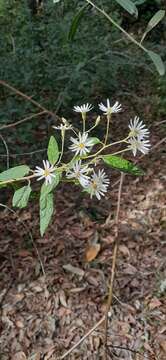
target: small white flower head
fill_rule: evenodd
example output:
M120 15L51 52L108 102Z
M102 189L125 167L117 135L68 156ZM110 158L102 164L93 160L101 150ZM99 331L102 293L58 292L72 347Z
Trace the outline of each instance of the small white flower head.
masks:
M131 137L138 138L140 140L144 139L144 138L149 136L149 131L145 126L145 124L143 124L143 121L140 121L139 117L135 116L133 121L132 119L131 119L128 126L130 130L129 136Z
M128 147L129 150L132 150L134 156L136 156L137 151L139 151L143 153L143 154L147 154L149 151L150 145L151 147L149 140L140 140L139 138L135 139L137 138L130 138L128 141L129 144Z
M56 170L55 169L54 166L50 164L48 160L43 160L43 162L44 168L43 168L36 166L36 168L34 172L35 176L40 177L36 180L46 179L45 180L46 185L51 184L53 176L54 178L55 176L56 175L52 173Z
M75 138L71 137L70 139L73 143L69 148L78 155L83 156L90 152L91 148L93 145L93 144L92 140L88 139L88 133L84 132L83 134L79 133L78 138Z
M102 195L103 197L107 191L107 188L109 184L109 180L105 173L103 169L98 171L98 174L97 174L94 172L91 178L91 180L87 188L88 192L90 193L90 197L96 196L98 200L100 200Z
M73 165L72 170L69 170L66 175L68 179L77 179L83 187L84 187L88 186L90 178L86 175L89 171L90 170L86 164L83 168L81 160L77 160Z
M93 108L93 106L91 104L87 103L88 104L84 104L80 106L74 106L73 110L76 112L83 114L84 114L92 110Z
M107 99L107 104L106 106L102 103L99 104L99 107L102 112L103 110L104 115L107 115L108 116L112 114L112 113L116 113L121 111L122 110L121 103L120 105L118 101L111 107L109 99Z
M62 118L62 124L61 122L60 126L53 126L54 129L64 131L72 129L72 125L69 124L66 119Z

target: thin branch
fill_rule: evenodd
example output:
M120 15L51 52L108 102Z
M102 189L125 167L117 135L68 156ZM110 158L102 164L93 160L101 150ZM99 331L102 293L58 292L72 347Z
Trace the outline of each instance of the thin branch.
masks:
M90 335L91 335L91 333L103 323L105 319L105 315L92 327L94 328L92 328L72 347L63 355L61 355L63 356L59 358L59 360L63 360L65 358L74 350Z
M46 148L43 149L35 150L31 152L20 153L19 155L19 153L9 154L9 157L13 157L11 158L18 156L25 156L26 154L26 156L30 155L28 156L33 155L36 153L44 152L48 149ZM0 157L6 157L7 155L0 154Z
M6 87L18 95L22 97L27 100L40 109L45 112L49 114L54 117L56 116L53 112L49 110L36 101L32 99L33 98L29 96L12 86L7 83L6 81L0 80L0 84Z
M9 169L9 151L8 146L3 136L0 134L0 138L1 138L6 150L6 161L7 169Z
M1 128L0 126L0 130L4 130L4 129L13 127L21 124L31 119L39 116L45 114L43 113L47 113L47 111L44 111L43 109L43 111L36 114L34 114L24 118L25 119L22 119L16 122L5 125L4 124Z
M141 355L140 356L145 358L145 356L148 360L149 358L149 356L145 354L143 354L140 352L136 350L122 346L116 345L118 346L114 345L110 345L107 347L110 347L114 349L125 350L135 354Z
M113 288L115 275L115 271L117 258L118 249L119 241L119 220L120 204L121 200L122 188L124 178L124 174L122 172L121 174L119 187L118 196L117 206L115 222L116 224L116 228L115 243L113 253L112 267L111 272L111 276L109 288L109 293L106 310L105 317L105 325L104 344L104 360L108 359L107 358L107 343L108 323L108 315L112 304L113 292Z
M125 34L126 37L132 42L140 48L147 53L148 53L148 50L139 42L123 29L117 22L102 9L97 6L90 0L84 0L88 3L99 12L106 17L109 21L110 22L124 34Z
M23 220L20 219L16 211L15 211L9 207L1 203L0 202L0 206L7 209L7 210L16 215L19 221L23 226L26 231L26 233L28 233L30 239L33 245L37 255L41 268L43 274L46 278L46 275L43 263L40 256L39 251L35 243L31 232L28 227Z

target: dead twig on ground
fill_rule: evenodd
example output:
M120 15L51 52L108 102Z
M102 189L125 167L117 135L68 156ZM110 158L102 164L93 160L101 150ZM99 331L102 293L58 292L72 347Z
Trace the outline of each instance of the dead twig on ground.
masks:
M107 342L107 331L108 319L108 315L112 301L112 297L113 295L112 291L113 289L113 285L115 273L115 268L117 255L118 245L118 225L119 219L120 203L124 174L121 173L121 178L119 187L118 198L117 206L116 219L117 228L116 237L116 243L115 243L113 259L112 270L111 276L110 287L109 296L107 305L107 309L105 315L95 324L93 328L92 328L75 344L63 355L59 359L59 360L63 360L65 358L83 342L87 337L91 335L91 333L105 321L105 332L106 330L105 337L105 341L106 339L105 346Z
M113 289L115 274L116 263L118 250L119 240L119 220L120 204L122 191L122 187L124 178L124 173L121 173L119 188L118 193L117 207L116 214L115 222L116 226L115 245L114 244L113 256L111 274L111 276L109 288L109 292L106 310L105 317L105 324L104 343L104 359L106 360L107 358L107 342L108 322L108 316L112 303L113 293Z
M59 358L59 360L63 360L64 359L74 350L89 336L91 335L91 333L103 323L105 319L105 315L104 315L87 333L74 345L63 355Z

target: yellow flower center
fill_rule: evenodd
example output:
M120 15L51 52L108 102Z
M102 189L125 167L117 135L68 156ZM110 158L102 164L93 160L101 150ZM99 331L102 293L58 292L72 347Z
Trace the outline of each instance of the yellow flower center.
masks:
M92 183L92 187L94 188L95 191L97 188L97 184L94 180Z
M78 170L75 174L75 177L78 178L80 177L80 172Z
M83 149L85 146L85 144L81 143L78 145L80 149Z
M46 178L49 174L50 176L50 171L47 169L45 169L44 171L44 175Z
M136 129L134 129L130 131L129 135L130 137L134 137L138 135L139 135L139 131Z

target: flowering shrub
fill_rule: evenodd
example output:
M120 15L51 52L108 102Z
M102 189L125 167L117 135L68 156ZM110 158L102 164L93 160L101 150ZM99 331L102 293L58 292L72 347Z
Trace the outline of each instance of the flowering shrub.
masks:
M96 197L99 201L108 190L110 181L103 168L97 169L104 165L112 167L122 172L126 172L135 175L141 175L144 173L134 164L118 155L131 150L135 157L140 150L144 155L148 153L150 146L148 130L139 117L135 116L134 120L131 119L128 126L129 130L125 138L115 142L108 142L110 124L113 114L122 111L122 106L117 101L112 107L108 98L106 105L99 103L99 108L103 113L104 120L106 120L106 130L104 140L92 136L93 129L100 125L101 116L97 116L93 126L88 129L87 122L87 115L94 107L90 104L85 104L81 106L75 106L73 110L81 115L82 126L79 132L63 117L60 126L53 126L54 129L61 132L61 150L54 136L50 137L47 151L48 159L43 160L43 167L36 166L34 170L26 165L20 165L5 171L0 174L0 187L6 186L11 183L18 182L24 182L28 184L16 190L13 197L13 206L23 208L27 205L31 192L31 181L36 179L37 181L44 180L40 192L40 229L41 235L43 235L51 219L54 207L53 198L53 193L60 181L67 181L79 186L82 191L89 193L90 197ZM70 132L74 135L70 137L71 144L69 147L71 154L71 160L67 163L63 162L64 147L66 136L66 132ZM103 152L118 144L122 145L122 149L108 154Z

